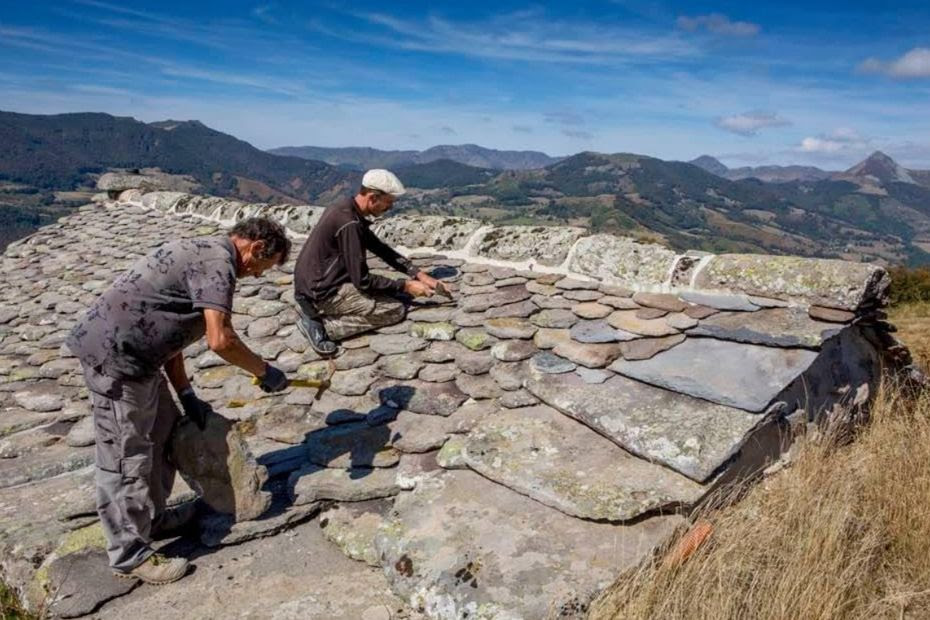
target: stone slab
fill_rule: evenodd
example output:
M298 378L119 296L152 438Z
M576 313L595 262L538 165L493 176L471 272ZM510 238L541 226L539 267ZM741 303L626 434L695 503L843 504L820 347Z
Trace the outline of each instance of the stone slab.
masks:
M609 369L633 379L712 402L756 413L763 412L783 389L806 370L817 357L817 353L804 349L784 349L724 341L707 338L689 338L682 343L649 359L637 361L617 360Z
M468 435L462 457L468 466L488 478L569 515L590 520L627 521L646 513L695 503L706 491L701 485L664 467L633 456L586 426L547 406L537 406L514 411L506 411L487 419Z
M751 295L780 299L791 298L803 299L809 303L844 310L855 310L866 300L884 300L891 279L882 266L834 259L817 259L802 257L741 254L725 254L715 256L697 275L694 284L697 288L720 289L729 289Z
M53 561L48 567L49 590L53 595L48 602L48 612L51 617L74 618L92 613L109 600L127 594L140 584L137 580L118 578L109 567L105 549L91 548L67 554Z
M380 569L380 559L374 544L376 535L392 505L388 500L370 500L366 501L337 504L320 513L319 518L319 525L324 537L339 548L347 557Z
M532 338L539 328L523 318L508 317L510 318L490 318L484 321L484 329L491 335L497 338L508 339L518 338L519 339L527 339Z
M667 350L682 343L687 337L683 334L677 334L675 335L657 338L643 338L628 342L619 343L619 346L623 359L630 360L639 360L648 359L663 351Z
M565 358L577 364L590 368L601 368L607 366L621 355L621 347L618 343L588 344L573 341L557 344L553 350L554 354Z
M544 618L548 617L581 618L593 596L611 583L621 571L636 564L667 539L684 520L677 516L656 517L629 527L592 523L567 516L469 471L452 471L396 498L394 510L375 540L391 588L412 606L435 618Z
M618 375L593 388L580 377L571 373L559 376L532 374L526 384L527 389L547 404L587 425L630 452L651 461L663 464L699 482L705 481L738 450L746 438L761 420L760 416L661 389Z
M792 347L819 348L825 340L836 335L842 327L812 319L804 309L796 307L786 307L760 310L752 313L736 312L722 312L704 319L695 327L688 331L689 335L700 335L739 342L779 347Z
M737 295L717 294L699 291L685 291L680 294L680 298L690 303L710 307L718 310L729 311L738 311L751 312L759 309L759 306L752 302L748 296L742 295Z
M633 301L642 306L655 309L663 310L667 312L680 312L686 309L687 304L676 295L672 294L664 293L637 292L632 296Z
M663 318L651 319L642 319L638 317L636 310L618 310L609 315L607 319L608 323L613 327L627 332L644 336L658 337L662 336L666 336L678 333L677 329L669 325Z
M291 473L288 479L288 492L294 504L298 505L325 500L352 502L395 496L400 490L396 483L396 475L393 469L368 468L338 469L309 465Z
M179 471L189 486L199 492L206 503L216 511L231 515L237 521L253 519L261 515L269 508L271 501L270 494L262 489L268 478L267 469L256 462L242 436L232 421L212 412L208 415L205 430L201 431L185 416L179 420L172 435L171 444L172 455Z
M400 409L405 409L414 413L447 416L451 415L468 397L457 388L454 382L433 383L423 381L412 380L404 382L393 381L377 382L372 389L372 393L382 403Z

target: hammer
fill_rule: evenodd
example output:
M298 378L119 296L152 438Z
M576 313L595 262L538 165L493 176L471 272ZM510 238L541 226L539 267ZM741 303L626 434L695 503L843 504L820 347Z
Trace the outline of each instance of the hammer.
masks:
M293 379L288 382L288 387L309 388L316 388L317 392L314 396L314 400L319 400L324 392L331 386L331 379L336 369L333 360L328 360L328 372L326 377L322 379ZM232 400L227 403L227 407L234 408L240 408L247 405L249 401ZM253 377L251 381L253 385L260 385L261 381L258 377Z
M307 388L317 388L317 391L314 397L314 400L319 400L323 393L330 387L331 383L330 378L324 379L295 379L289 380L288 385L290 387ZM252 382L253 385L258 385L262 382L257 377L253 377Z

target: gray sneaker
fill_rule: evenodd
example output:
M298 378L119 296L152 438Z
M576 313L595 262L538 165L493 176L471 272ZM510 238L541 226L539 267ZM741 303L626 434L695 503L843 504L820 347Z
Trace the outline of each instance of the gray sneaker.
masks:
M115 575L121 578L135 578L152 585L162 585L174 582L185 576L189 567L189 562L183 558L170 558L156 553L147 558L144 562L128 572L114 572Z

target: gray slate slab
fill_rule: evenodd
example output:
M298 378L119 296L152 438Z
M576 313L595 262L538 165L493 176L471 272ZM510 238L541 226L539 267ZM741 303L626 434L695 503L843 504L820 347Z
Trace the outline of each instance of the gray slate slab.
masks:
M106 602L129 592L139 585L139 581L132 579L122 579L114 575L109 567L105 550L94 547L71 553L57 559L48 567L49 591L54 593L54 597L50 600L48 611L52 617L73 618L85 615L93 612Z
M708 401L757 413L765 410L781 391L808 368L817 357L817 353L804 349L783 349L704 338L689 338L682 343L649 359L636 361L618 360L611 365L610 369L631 378Z
M467 438L462 458L469 467L488 478L569 515L591 520L625 521L649 512L676 505L694 503L704 494L704 487L669 469L633 456L609 440L548 406L537 406L514 411L503 412L482 422Z
M394 510L375 540L392 591L435 618L539 619L548 617L581 618L594 594L610 584L622 570L633 566L671 535L684 519L676 516L655 517L628 527L593 523L567 516L469 471L450 471L441 477L427 481L411 492L397 497Z
M840 332L841 326L812 319L804 309L796 307L786 307L760 310L752 313L736 312L726 312L717 314L704 319L695 327L689 330L688 334L714 337L719 339L770 346L817 348L821 346L825 340Z
M531 374L526 384L527 389L547 404L585 424L632 453L654 462L661 463L701 483L709 477L738 450L749 433L762 420L760 416L657 388L618 375L597 386L591 386L573 373L557 375Z
M720 310L739 311L754 311L759 309L759 306L753 303L748 296L742 295L717 294L698 291L685 291L679 294L681 299L690 303L706 306Z

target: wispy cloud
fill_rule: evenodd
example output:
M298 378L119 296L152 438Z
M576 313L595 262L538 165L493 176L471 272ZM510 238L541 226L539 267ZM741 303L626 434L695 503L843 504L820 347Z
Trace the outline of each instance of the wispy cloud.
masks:
M274 17L273 12L277 6L273 3L260 5L253 8L251 12L254 17L265 24L276 25L279 23L278 19Z
M543 118L546 123L553 123L565 126L579 126L585 124L585 119L578 111L568 108L553 110L545 112Z
M891 61L885 61L872 57L868 58L859 65L859 70L866 73L876 73L899 79L930 78L930 48L922 48L918 47L911 50L898 58Z
M526 11L519 14L500 15L485 21L452 22L435 15L422 20L401 19L384 13L358 12L350 15L386 32L362 34L348 30L329 29L318 22L309 23L310 28L330 36L389 48L492 59L537 62L602 64L685 57L699 54L699 50L692 44L673 34L663 33L648 33L619 26L549 19L539 11Z
M689 16L679 16L677 20L678 27L689 32L704 30L713 34L724 36L743 37L749 37L757 35L761 29L759 25L751 22L731 20L728 16L718 13L705 14L707 15Z
M512 131L519 133L529 134L533 133L533 129L531 126L523 125L512 125Z
M752 136L757 135L760 130L768 128L779 127L790 125L790 121L786 120L775 113L759 111L754 111L745 113L717 118L713 123L719 128L743 136Z
M580 130L574 129L563 129L562 134L570 138L587 141L594 138L593 134L587 131Z

